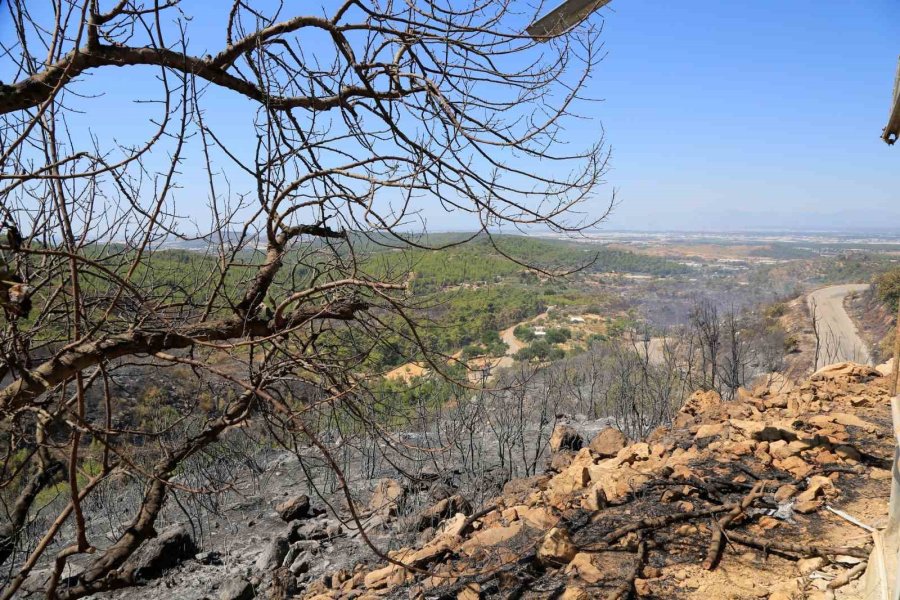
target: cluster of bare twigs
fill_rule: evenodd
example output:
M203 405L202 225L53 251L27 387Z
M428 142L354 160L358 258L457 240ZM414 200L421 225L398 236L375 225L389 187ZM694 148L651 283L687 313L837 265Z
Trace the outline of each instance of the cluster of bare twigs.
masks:
M338 427L363 429L390 442L367 390L366 357L392 334L416 342L419 325L402 273L373 273L363 259L368 244L428 247L427 239L407 235L441 213L466 214L483 234L505 225L578 232L604 216L588 204L607 164L601 137L584 150L557 153L564 125L580 105L582 88L601 56L597 29L587 25L540 47L521 33L540 8L511 2L374 2L350 0L293 16L287 6L238 0L215 11L177 2L62 0L35 4L14 0L3 5L10 25L0 41L7 82L0 85L0 219L9 239L1 244L4 322L0 340L0 488L4 507L0 560L8 569L1 598L10 598L38 564L53 564L47 597L72 599L130 584L120 567L148 537L174 488L197 494L217 487L211 480L189 487L175 477L186 460L212 452L225 433L262 418L266 435L289 448L313 449L347 487L325 433ZM123 477L143 482L142 498L118 525L112 543L90 538L84 506L96 491ZM139 420L123 394L123 380L176 372L184 388L197 390L196 400L181 399L173 416ZM73 556L88 565L61 583ZM192 244L194 252L175 255L165 250L172 243ZM422 347L426 359L441 373L443 360Z
M596 596L616 600L639 597L635 588L636 580L644 576L644 570L656 564L669 564L673 554L684 552L696 555L705 570L716 570L727 546L743 546L795 560L799 558L849 556L865 561L871 550L870 545L854 546L833 546L815 543L786 541L780 536L759 535L741 530L756 519L751 511L770 505L772 492L789 481L783 475L775 479L755 479L753 483L737 483L726 478L672 477L652 480L627 498L605 504L596 512L575 511L563 517L557 526L570 532L579 552L590 554L611 553L617 562L630 563L630 567L618 573L610 572L604 580L584 587ZM502 562L499 567L476 570L475 574L462 576L437 590L435 597L450 599L473 583L489 594L501 593L505 597L519 597L543 578L541 585L556 598L566 589L566 578L553 576L554 569L540 562L536 550L537 542L532 542L526 549L518 551L516 560ZM688 511L666 511L664 505L653 499L651 508L645 501L657 491L675 487L691 489L702 499L702 506ZM861 568L854 568L828 585L830 589L845 585L860 574ZM700 538L699 529L707 526L709 533L704 551L694 546ZM475 521L496 509L489 507L468 520ZM683 533L681 527L694 524L693 534ZM804 477L792 481L792 485L805 486ZM650 514L637 519L636 514ZM748 474L753 472L741 465Z

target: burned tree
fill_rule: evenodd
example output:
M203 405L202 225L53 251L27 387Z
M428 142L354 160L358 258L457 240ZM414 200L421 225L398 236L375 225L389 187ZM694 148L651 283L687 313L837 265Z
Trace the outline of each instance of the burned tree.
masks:
M5 82L0 87L0 208L4 319L0 343L0 398L3 522L0 532L0 558L10 573L1 596L9 599L38 564L52 564L46 595L69 599L132 584L127 561L148 538L173 489L200 494L218 487L212 479L189 486L176 475L234 429L256 421L274 444L313 449L347 487L323 430L333 423L383 436L370 388L369 357L393 338L413 344L436 374L446 373L446 362L423 344L405 273L379 269L365 258L373 246L439 248L420 235L428 219L444 214L466 215L487 238L503 225L575 232L592 225L606 212L590 205L607 160L600 140L579 151L557 151L563 126L580 104L583 87L600 57L596 30L586 25L541 45L522 34L536 9L507 2L328 3L306 15L285 14L285 5L238 1L197 15L177 2L54 0L46 6L6 2L10 27L2 36ZM107 542L91 535L86 507L95 493L124 478L141 481L141 498ZM122 392L123 376L177 381L182 388L135 401ZM77 556L88 566L64 581L65 565Z
M720 365L720 354L723 342L721 328L721 323L716 305L709 298L702 298L695 304L690 314L690 325L692 333L696 338L701 360L700 369L700 377L697 387L708 389L717 389L717 376Z

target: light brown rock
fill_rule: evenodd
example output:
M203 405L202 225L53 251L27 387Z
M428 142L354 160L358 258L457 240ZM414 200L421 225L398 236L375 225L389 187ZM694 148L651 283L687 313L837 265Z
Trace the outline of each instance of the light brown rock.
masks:
M725 423L711 423L707 424L704 424L699 427L694 438L698 440L711 437L717 437L723 435L725 431Z
M589 584L594 584L604 579L603 572L596 566L592 562L592 554L586 553L577 553L566 568L565 573L571 577L576 577Z
M448 538L454 538L460 534L468 519L465 514L457 513L452 517L444 521L438 528L437 532L439 536L444 536ZM437 539L438 535L434 538Z
M571 465L574 455L572 452L566 451L561 451L554 453L551 457L549 467L550 470L557 473L561 472Z
M841 425L859 427L870 433L875 433L877 430L877 426L855 415L840 412L821 415L817 415L810 418L809 423L813 425L821 427L831 423L835 423Z
M539 561L546 566L557 567L567 564L574 558L577 553L577 548L572 541L567 529L554 527L548 531L537 551L537 556Z
M364 584L367 589L380 589L394 586L402 584L405 579L405 572L403 568L398 565L390 564L389 565L379 569L374 570L365 575L364 580Z
M772 441L781 440L792 441L798 438L799 434L790 425L790 421L766 421L743 419L731 419L729 422L733 430L737 430L746 437L752 439L759 441Z
M791 473L798 478L804 477L811 471L813 467L806 463L803 459L798 456L792 456L786 459L775 462L776 466Z
M854 465L862 459L862 454L855 448L847 444L843 444L834 449L834 453L841 457L846 462L852 465Z
M797 496L797 503L807 503L825 495L829 492L834 493L835 488L833 482L826 477L820 476L813 476L810 480L805 490Z
M801 574L806 575L822 568L826 563L825 559L820 557L814 557L812 558L797 560L797 568Z
M756 443L752 440L742 440L742 441L730 443L727 447L728 451L737 456L745 456L753 453L756 447Z
M801 514L809 514L816 511L822 506L822 502L818 500L811 500L807 501L794 503L793 510Z
M368 507L371 512L385 516L393 516L397 514L398 507L406 492L402 485L394 479L385 478L378 480L369 502Z
M478 532L472 536L459 547L463 552L470 553L476 549L482 547L493 547L507 542L524 531L525 525L523 521L519 520L505 526L496 526L488 528Z
M482 596L481 591L481 587L477 582L472 582L468 584L461 590L457 594L457 600L479 600Z
M831 381L844 379L851 381L859 381L881 376L881 373L875 368L869 366L851 362L843 362L826 366L815 372L810 378L811 381Z
M778 489L774 495L774 499L779 503L783 503L796 495L799 489L794 485L790 484L785 484L778 488Z
M288 522L309 516L310 503L308 495L298 495L278 504L275 508L281 519Z
M430 527L434 527L442 521L458 513L470 514L471 507L466 499L457 494L439 501L430 507L423 510L418 516L416 527L419 532Z
M771 395L786 394L794 389L795 384L781 373L768 373L763 380L753 391L753 395L757 397Z
M609 427L598 432L591 442L589 447L591 451L601 458L610 458L616 456L618 452L627 446L629 442L627 436L616 428Z
M560 518L556 516L546 507L538 506L532 507L522 506L516 508L518 518L526 522L528 525L541 530L546 530L551 528L557 524Z
M590 600L590 596L584 589L574 586L570 586L565 589L563 593L560 597L560 600Z
M887 480L893 478L890 470L883 469L877 468L872 468L869 473L869 477L874 480Z
M764 401L764 405L767 409L782 408L787 408L789 401L787 396L783 395L776 395Z
M780 439L770 443L768 452L773 458L782 459L788 458L790 456L797 454L791 447L787 441Z
M505 496L528 494L536 490L542 490L546 489L547 485L551 478L549 475L539 475L525 478L520 478L511 480L504 485L502 491Z
M644 442L639 442L626 447L620 450L614 459L616 464L626 464L630 465L638 461L645 460L650 457L650 445Z
M627 466L615 467L601 463L590 468L589 474L592 487L602 489L607 499L611 501L620 499L637 490L651 478L647 475Z
M721 396L716 392L711 390L709 391L697 391L692 394L684 404L679 412L694 416L698 416L710 413L722 406L722 401Z
M644 596L649 596L651 593L651 588L648 580L641 578L636 578L634 581L634 588L635 592L639 597Z
M554 478L548 486L547 492L554 495L570 494L575 491L582 489L589 483L590 479L589 471L587 467L580 465L572 465Z

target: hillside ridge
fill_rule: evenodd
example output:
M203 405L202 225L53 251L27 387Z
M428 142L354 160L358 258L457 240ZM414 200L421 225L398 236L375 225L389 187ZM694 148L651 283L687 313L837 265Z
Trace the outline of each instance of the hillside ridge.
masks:
M502 494L474 515L450 511L438 528L426 530L416 546L390 551L389 562L330 573L312 583L301 597L319 600L346 598L507 598L767 598L775 600L861 597L859 580L869 549L869 532L847 520L847 516L876 527L886 519L892 437L887 381L877 369L853 363L841 363L821 369L804 382L794 383L775 373L752 391L742 390L736 400L724 403L715 392L695 392L670 426L655 430L646 441L633 443L613 429L604 430L588 445L563 424L554 433L554 454L547 474L508 482Z

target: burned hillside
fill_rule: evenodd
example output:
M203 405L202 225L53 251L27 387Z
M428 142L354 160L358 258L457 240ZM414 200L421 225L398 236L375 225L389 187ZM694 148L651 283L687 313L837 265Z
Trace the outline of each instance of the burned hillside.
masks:
M473 514L458 513L444 520L423 544L389 552L390 563L367 565L327 574L306 588L305 598L639 598L815 598L852 597L870 549L868 532L849 519L873 525L883 524L889 487L892 441L887 385L877 370L847 362L821 370L797 386L778 376L727 404L714 393L695 393L671 426L658 429L644 442L630 443L606 429L589 445L576 451L576 438L564 440L547 474L508 483L501 495Z

